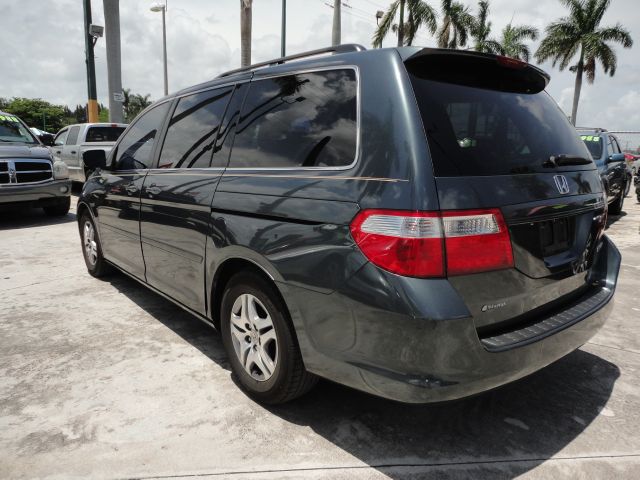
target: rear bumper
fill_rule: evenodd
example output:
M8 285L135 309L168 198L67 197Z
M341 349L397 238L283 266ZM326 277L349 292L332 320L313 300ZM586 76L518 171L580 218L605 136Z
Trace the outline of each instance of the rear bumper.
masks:
M589 277L594 286L583 299L546 315L557 320L572 309L572 319L562 324L556 323L530 338L516 338L512 345L493 349L479 337L472 318L455 290L446 280L431 280L427 289L421 279L409 279L388 275L369 265L360 270L345 287L329 295L325 295L288 287L284 300L296 302L292 316L297 329L305 364L310 371L327 378L376 395L408 403L425 403L456 399L491 389L533 373L578 348L590 339L605 322L610 312L621 259L619 252L609 238L605 237ZM549 318L539 318L542 326Z
M71 193L71 180L55 180L46 183L22 185L18 184L9 186L7 185L0 186L0 205L5 206L13 204L20 204L29 203L39 205L47 205L53 203L62 198L69 197Z

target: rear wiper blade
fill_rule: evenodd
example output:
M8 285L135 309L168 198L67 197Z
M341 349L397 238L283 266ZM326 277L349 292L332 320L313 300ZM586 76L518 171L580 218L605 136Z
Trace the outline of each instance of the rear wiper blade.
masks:
M541 165L546 168L553 168L561 166L576 165L587 165L593 162L589 159L575 155L563 154L549 156L551 157Z

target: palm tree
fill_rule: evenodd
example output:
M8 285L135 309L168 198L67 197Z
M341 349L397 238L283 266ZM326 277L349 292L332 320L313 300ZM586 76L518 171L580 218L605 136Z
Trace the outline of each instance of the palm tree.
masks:
M538 36L538 29L528 25L514 26L510 23L502 30L502 37L500 42L502 53L503 55L528 62L530 55L529 47L524 42L524 40L537 40Z
M251 44L252 12L252 0L240 0L241 14L241 66L244 67L251 64Z
M489 2L485 0L479 2L479 12L478 17L474 19L471 25L470 32L475 41L474 50L485 53L502 54L502 47L500 43L493 39L489 38L492 23L488 20L489 6Z
M448 48L455 49L461 46L465 46L468 38L469 31L473 23L473 18L467 7L460 3L452 0L442 0L442 7L443 20L438 33L438 46L441 48Z
M381 46L384 39L390 30L398 34L398 46L408 45L412 44L419 29L424 25L431 34L435 33L437 26L436 19L437 15L434 9L427 3L423 0L396 0L390 4L379 25L375 32L373 39L373 45L375 49ZM399 24L394 24L395 18L399 11ZM407 11L407 23L404 22L405 6Z
M629 32L618 23L612 27L599 27L600 22L610 3L610 0L560 0L569 10L569 16L561 18L546 27L546 36L542 41L535 55L537 61L541 62L551 59L554 67L558 63L561 71L567 67L575 55L579 53L578 63L569 68L576 74L571 121L575 126L582 82L583 71L586 75L589 83L594 81L597 61L601 64L604 72L612 76L616 73L617 59L615 52L607 42L618 42L625 48L630 48L633 43Z

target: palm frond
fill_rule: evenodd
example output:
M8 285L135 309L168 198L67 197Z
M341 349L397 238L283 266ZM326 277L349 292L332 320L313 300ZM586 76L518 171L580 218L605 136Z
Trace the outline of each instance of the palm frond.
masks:
M399 6L399 0L396 0L390 4L388 9L382 18L374 34L373 39L373 47L377 48L381 47L383 41L386 36L391 29Z
M624 28L618 23L613 27L608 27L596 30L596 32L600 38L604 41L613 41L621 44L625 48L631 48L633 45L633 40L630 35L629 31Z

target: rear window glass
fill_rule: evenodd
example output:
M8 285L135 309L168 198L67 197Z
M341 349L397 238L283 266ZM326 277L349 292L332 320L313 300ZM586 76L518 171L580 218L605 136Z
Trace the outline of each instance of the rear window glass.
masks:
M350 165L355 160L357 137L357 84L355 71L351 69L336 70L290 75L252 81L243 107L232 150L230 167L261 167L265 168L294 167L326 167Z
M603 142L602 137L596 135L581 135L581 138L595 161L596 160L601 158L603 150Z
M543 91L538 93L513 92L481 88L426 79L411 73L410 77L417 99L427 136L436 176L468 176L503 175L552 171L542 166L550 157L562 154L589 158L588 151L565 116L550 96ZM593 164L558 167L558 170L578 170L595 168Z
M86 142L115 142L125 130L125 127L90 127L86 135Z

